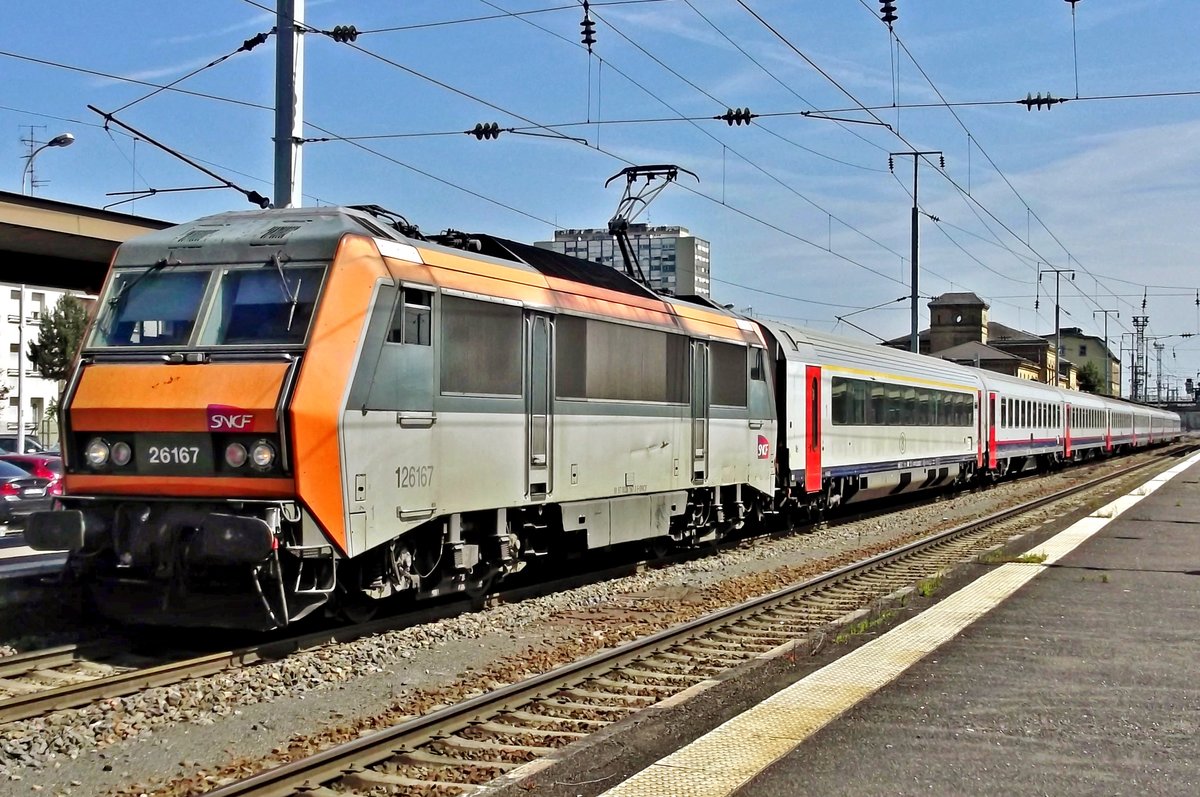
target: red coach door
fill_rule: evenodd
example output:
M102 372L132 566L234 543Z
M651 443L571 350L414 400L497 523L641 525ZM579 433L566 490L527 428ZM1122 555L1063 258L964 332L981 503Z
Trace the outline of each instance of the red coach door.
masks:
M996 442L997 406L998 402L996 393L990 391L988 403L988 469L995 469L997 466L997 440Z
M805 490L810 493L819 492L822 487L821 452L821 368L817 366L806 366L805 386L807 427L806 432L805 481Z
M1064 456L1069 459L1072 455L1071 430L1072 410L1072 404L1065 404L1065 421Z
M976 413L976 432L977 454L977 468L982 468L984 460L983 453L983 426L984 404L982 397L982 391L977 390L976 401L977 410Z

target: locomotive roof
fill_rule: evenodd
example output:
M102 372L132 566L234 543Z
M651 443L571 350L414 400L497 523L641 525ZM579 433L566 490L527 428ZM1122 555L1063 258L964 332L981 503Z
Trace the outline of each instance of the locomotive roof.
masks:
M549 250L487 234L471 234L471 238L479 241L482 247L481 253L502 259L515 260L530 266L542 274L632 295L659 299L656 293L614 268Z
M204 217L143 235L121 244L113 264L119 266L153 264L167 254L185 264L208 262L248 262L267 258L274 248L286 244L289 256L292 260L316 260L332 258L342 235L351 233L408 242L406 238L387 224L362 211L336 207L323 207L229 212Z
M420 243L401 234L376 215L353 208L325 207L228 212L205 217L141 236L123 245L117 254L116 265L145 265L161 259L166 251L184 263L199 261L188 256L189 250L203 250L205 261L240 262L258 258L257 251L286 243L290 259L298 260L332 258L341 237L349 232L411 243ZM663 298L617 269L489 234L470 234L470 239L479 243L479 253L501 260L523 264L544 275L644 298Z

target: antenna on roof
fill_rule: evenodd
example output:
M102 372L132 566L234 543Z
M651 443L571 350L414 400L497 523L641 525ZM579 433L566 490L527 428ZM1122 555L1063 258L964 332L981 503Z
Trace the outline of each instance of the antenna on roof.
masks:
M636 253L629 241L628 231L631 223L638 217L669 183L676 180L680 171L700 180L695 173L675 165L662 164L656 165L627 167L605 181L605 187L623 175L626 179L625 190L614 215L608 224L609 233L616 237L622 255L626 275L649 288L648 281L637 260ZM635 192L635 183L643 178L646 182ZM653 184L658 177L662 179L661 183Z

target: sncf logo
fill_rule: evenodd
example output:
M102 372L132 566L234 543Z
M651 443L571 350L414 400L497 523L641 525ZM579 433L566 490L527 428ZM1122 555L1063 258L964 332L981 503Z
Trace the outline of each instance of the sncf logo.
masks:
M249 432L254 430L255 418L253 413L240 408L223 405L209 405L207 409L208 429L212 431L223 432Z
M759 435L757 439L757 457L760 459L768 459L770 456L770 444L768 439L764 435Z

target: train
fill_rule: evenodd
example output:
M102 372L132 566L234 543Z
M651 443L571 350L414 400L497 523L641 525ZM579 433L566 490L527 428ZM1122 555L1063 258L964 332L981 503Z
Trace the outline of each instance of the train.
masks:
M742 527L818 515L839 505L897 494L995 481L1031 465L1043 467L1164 443L1180 436L1180 418L1173 413L965 367L941 360L742 315L704 298L661 295L611 268L496 236L452 231L430 236L374 206L227 212L157 231L119 246L59 406L65 489L58 508L29 517L25 538L34 549L69 551L66 573L84 587L88 605L119 622L270 631L318 612L363 617L390 596L479 595L535 562L550 564L633 543L657 550L710 543Z

